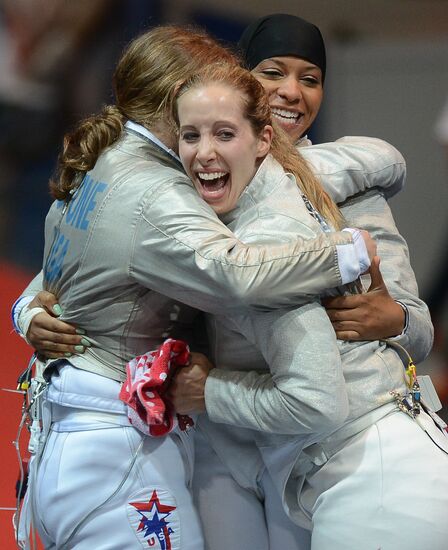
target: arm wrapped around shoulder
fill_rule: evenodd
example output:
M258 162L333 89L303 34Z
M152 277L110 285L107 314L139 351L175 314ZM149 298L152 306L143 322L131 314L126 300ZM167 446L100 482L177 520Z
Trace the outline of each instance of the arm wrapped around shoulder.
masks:
M300 153L309 163L325 189L335 202L340 203L352 196L365 191L374 187L378 187L382 189L386 198L390 198L401 190L405 184L406 172L406 163L400 152L392 145L381 139L361 136L346 136L334 142L327 143L300 148Z

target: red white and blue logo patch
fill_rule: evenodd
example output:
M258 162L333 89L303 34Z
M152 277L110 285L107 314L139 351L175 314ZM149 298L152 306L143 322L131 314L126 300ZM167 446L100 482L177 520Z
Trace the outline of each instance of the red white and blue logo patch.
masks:
M132 528L144 548L150 548L156 550L180 550L180 523L175 500L173 496L164 489L158 488L139 490L133 495L127 506L127 513Z

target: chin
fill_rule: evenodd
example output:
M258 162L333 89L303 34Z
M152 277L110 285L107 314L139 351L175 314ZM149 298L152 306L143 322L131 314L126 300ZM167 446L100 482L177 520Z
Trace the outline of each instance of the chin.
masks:
M291 127L285 127L281 126L281 127L285 132L293 144L300 139L305 132L303 132L299 129L293 128L295 129L291 129Z
M232 207L227 204L218 204L214 205L210 205L217 215L223 215L227 213L232 210Z

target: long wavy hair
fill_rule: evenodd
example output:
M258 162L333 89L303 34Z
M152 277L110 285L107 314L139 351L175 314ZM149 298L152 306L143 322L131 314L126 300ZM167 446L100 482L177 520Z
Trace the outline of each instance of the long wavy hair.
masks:
M196 73L180 82L175 89L171 102L172 116L178 127L177 100L190 89L204 87L210 84L222 84L239 92L244 108L244 115L251 125L255 135L260 135L267 124L275 128L270 152L286 171L293 174L300 189L313 205L335 229L340 229L343 225L343 217L337 206L324 189L305 160L295 148L291 142L288 135L272 120L271 112L267 96L261 84L252 76L250 72L234 64L218 63L206 66Z
M120 138L124 123L128 118L150 129L161 124L166 130L175 132L175 127L170 118L170 98L177 82L196 72L207 63L225 62L231 65L237 63L237 57L201 30L170 26L159 26L147 32L130 42L118 62L113 78L113 85L115 104L105 106L100 113L86 118L79 123L72 132L66 134L64 138L63 149L59 157L55 173L50 183L50 190L53 197L59 200L69 200L72 190L78 186L85 173L93 168L101 152Z

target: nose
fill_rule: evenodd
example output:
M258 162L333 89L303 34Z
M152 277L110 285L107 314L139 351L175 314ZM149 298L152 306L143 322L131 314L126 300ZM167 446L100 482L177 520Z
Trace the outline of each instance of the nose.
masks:
M207 137L203 137L200 141L197 148L196 156L198 161L203 165L204 165L216 159L216 153L212 139Z
M290 102L299 102L302 98L302 92L300 82L295 78L291 76L281 81L277 90L277 94L281 97L285 99Z

